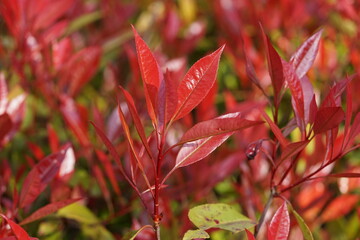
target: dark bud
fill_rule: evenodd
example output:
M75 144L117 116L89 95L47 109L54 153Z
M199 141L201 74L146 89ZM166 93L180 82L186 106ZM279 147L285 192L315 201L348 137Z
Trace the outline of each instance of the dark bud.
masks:
M261 140L258 140L249 144L245 153L247 157L248 160L253 160L256 156L260 149L261 148L263 139L259 139Z

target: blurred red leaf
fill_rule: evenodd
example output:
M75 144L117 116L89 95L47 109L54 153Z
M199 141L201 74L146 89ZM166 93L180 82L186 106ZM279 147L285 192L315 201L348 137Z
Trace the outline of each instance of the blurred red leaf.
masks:
M242 118L240 111L235 113L231 113L223 115L214 119L209 120L201 122L195 125L184 134L181 139L179 143L191 142L197 140L231 132L258 125L264 123L261 121L252 121Z
M60 209L77 201L81 200L81 198L76 198L78 199L68 199L63 201L51 203L37 210L29 216L23 220L18 224L23 225L24 225L35 221L40 219L53 213Z
M289 235L290 229L290 219L286 203L284 202L281 207L277 210L272 219L268 228L267 237L268 235L268 240L287 240Z
M73 99L65 95L64 95L62 96L61 97L61 103L60 110L67 124L75 135L81 144L82 146L86 147L90 145L90 141L88 136L88 132L87 121L84 120L82 115L81 112L80 105L77 105Z
M65 150L63 149L58 152L52 154L42 159L39 163L34 166L25 179L21 189L19 207L23 208L31 204L54 178L58 172L65 155Z
M220 56L225 46L224 45L211 54L204 57L199 60L189 69L184 78L180 83L178 87L177 92L178 102L175 114L172 118L174 120L180 119L186 115L192 110L204 99L215 82L217 73Z
M354 139L360 132L360 112L358 112L355 117L352 125L351 128L348 140L350 144Z
M342 195L336 198L330 203L322 214L321 217L322 221L330 221L342 217L351 211L359 200L359 196L355 195L345 194L347 195Z
M304 42L296 51L292 56L290 60L290 62L294 67L298 78L302 78L308 71L312 65L315 59L318 52L320 40L322 32L322 30L320 30L313 35Z
M5 114L0 115L0 143L4 138L12 129L13 124L11 119L9 115L7 113L3 113Z
M47 3L44 7L44 8L39 11L36 12L36 18L33 26L34 30L40 30L48 27L51 25L58 19L66 13L69 9L73 3L73 0L54 0L52 1Z
M246 229L245 230L247 238L247 240L256 240L255 236L249 231Z
M339 126L340 122L344 120L345 114L341 107L323 107L318 110L318 111L316 115L313 127L314 133L317 134L321 133L336 127Z
M109 179L111 184L112 184L113 189L117 195L120 195L120 190L113 167L110 161L107 156L102 152L98 150L95 150L96 154L98 158L102 164Z
M69 96L75 96L81 89L91 78L96 72L100 60L101 52L101 48L97 46L89 47L83 49L72 56L65 65L61 72L60 86L62 87Z
M75 168L75 163L76 161L74 149L70 143L66 143L62 148L62 151L64 151L64 157L62 162L61 163L60 168L56 177L61 180L66 182L66 181L70 180Z
M280 159L277 164L279 165L284 161L294 156L300 152L306 147L309 142L310 141L306 140L304 141L296 142L288 144L282 151Z
M0 215L10 226L14 234L18 240L29 240L31 239L25 230L13 221L7 218L5 215L1 214Z

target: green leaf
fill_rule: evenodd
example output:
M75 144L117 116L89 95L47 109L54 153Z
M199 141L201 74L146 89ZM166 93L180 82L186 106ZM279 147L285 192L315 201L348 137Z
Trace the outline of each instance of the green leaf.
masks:
M226 204L219 203L217 204L207 204L198 206L190 209L189 214L189 219L200 229L205 230L211 228L218 228L231 231L235 233L245 230L246 228L250 228L256 224L256 223L251 220L245 216L244 216L237 211L231 206Z
M292 212L296 219L302 232L303 236L305 240L314 240L313 236L309 228L306 224L302 217L291 207L290 206Z
M78 203L74 203L63 208L58 211L57 216L75 220L80 223L82 232L88 239L93 239L114 240L114 238L111 234L101 223L101 222L92 211L85 206Z
M188 230L185 234L183 238L183 240L189 240L201 238L199 239L205 239L210 238L209 234L203 230L199 229L195 230Z
M137 230L129 232L121 239L126 240L134 240L137 235L143 230L146 228L149 228L153 230L155 229L150 225L146 225Z

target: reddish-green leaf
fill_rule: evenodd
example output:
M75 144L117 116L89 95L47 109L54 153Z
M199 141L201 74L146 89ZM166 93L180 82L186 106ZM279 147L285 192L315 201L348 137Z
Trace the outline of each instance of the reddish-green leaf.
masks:
M268 228L268 240L287 240L289 235L290 229L290 219L286 203L284 202L282 205L276 212L272 219Z
M312 65L316 57L319 47L320 38L322 33L322 29L313 35L302 44L291 57L290 62L294 67L297 75L301 79L308 71Z
M247 240L256 240L255 236L249 231L250 230L245 229L246 235L247 236Z
M352 210L356 204L359 200L359 196L357 195L352 195L348 194L346 195L342 195L334 199L325 210L321 216L322 221L329 221L342 217Z
M163 77L162 73L154 56L149 48L143 39L139 35L133 26L133 30L135 37L135 41L138 59L141 74L144 84L144 88L148 112L153 122L155 123L157 122L156 115L157 109L156 102L158 95L159 87Z
M276 106L279 105L281 97L280 95L284 80L283 71L283 67L281 59L279 55L272 45L268 37L265 33L261 25L260 24L266 48L267 63L268 63L269 72L271 79L274 91L274 101Z
M178 154L176 159L176 163L174 169L177 168L186 166L194 163L206 157L225 141L234 133L232 132L228 132L230 133L226 133L201 139L191 142L185 143L180 150Z
M33 213L28 217L24 219L24 220L20 222L20 225L24 225L35 221L40 219L51 214L64 207L75 202L80 200L82 198L78 198L76 199L68 199L63 201L51 203L39 209Z
M219 60L222 52L225 46L224 45L211 54L204 57L196 62L189 70L186 74L184 78L180 83L178 87L177 92L178 101L176 111L173 117L173 120L179 119L185 116L192 110L204 99L215 82L218 68Z
M340 122L344 120L345 114L341 107L323 107L318 110L318 111L315 118L313 129L315 134L318 134L339 126Z
M12 220L7 218L5 215L1 214L0 215L10 226L14 234L18 240L29 240L31 239L25 230L13 221Z
M280 143L282 147L285 147L288 143L288 142L277 125L272 121L266 113L262 111L262 115L265 119L266 121L269 125L272 131Z
M235 113L231 113L223 115L214 119L209 120L201 122L195 125L189 130L184 134L180 141L182 143L194 141L200 139L218 135L236 131L263 123L262 121L252 121L242 118L240 111Z
M61 164L64 159L65 154L66 150L62 148L59 152L51 154L42 160L37 164L32 169L27 176L24 181L20 195L19 207L22 208L31 204L46 187L54 178L57 174L60 168Z

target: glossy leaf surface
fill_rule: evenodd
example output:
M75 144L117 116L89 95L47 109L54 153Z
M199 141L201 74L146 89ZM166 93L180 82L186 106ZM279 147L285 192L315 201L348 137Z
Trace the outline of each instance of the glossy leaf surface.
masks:
M180 141L182 143L189 142L209 137L227 133L232 132L246 128L258 125L262 123L261 121L252 121L242 118L240 111L235 113L231 113L223 115L214 119L209 120L201 122L195 125L184 134Z
M209 137L200 139L192 142L188 142L183 145L179 151L176 160L175 168L183 167L194 163L201 160L207 156L212 152L225 141L234 133L232 132L228 133L227 133Z
M289 235L290 229L290 219L286 203L284 202L281 206L275 213L272 219L268 228L268 232L267 237L268 235L268 240L287 240Z
M159 87L163 77L162 73L155 58L150 49L145 42L139 35L133 26L133 30L135 37L136 48L141 75L144 83L146 100L148 112L153 122L157 121L156 117L157 107L156 100L158 95Z
M225 46L223 46L211 54L204 57L196 62L189 70L186 74L184 78L180 83L178 87L177 92L178 101L176 111L174 115L174 120L184 117L186 115L192 110L204 99L216 80L217 71L220 58L222 52Z
M322 34L322 30L320 30L313 35L302 44L291 57L290 62L294 67L296 71L297 77L301 78L306 74L312 65L315 60L316 56L318 52L321 35Z

